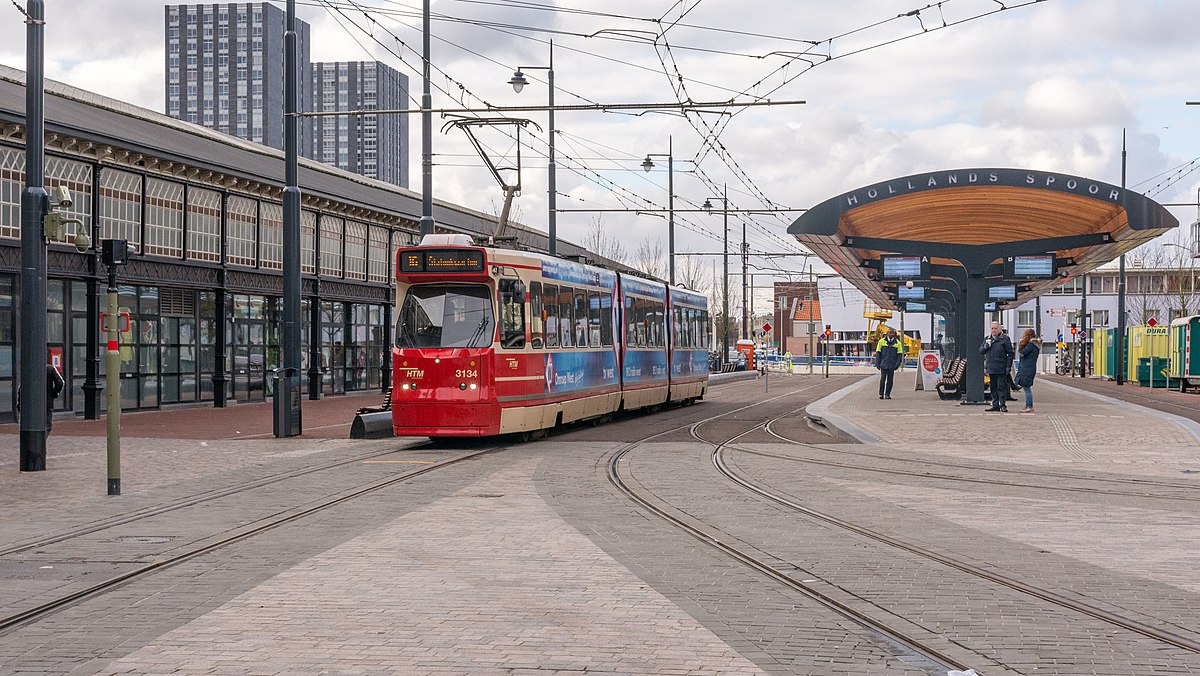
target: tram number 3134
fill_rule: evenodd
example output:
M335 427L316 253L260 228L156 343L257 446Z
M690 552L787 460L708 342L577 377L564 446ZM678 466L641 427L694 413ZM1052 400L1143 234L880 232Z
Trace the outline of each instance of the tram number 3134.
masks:
M479 374L478 375L478 370L472 369L458 369L455 373L457 378L477 378Z

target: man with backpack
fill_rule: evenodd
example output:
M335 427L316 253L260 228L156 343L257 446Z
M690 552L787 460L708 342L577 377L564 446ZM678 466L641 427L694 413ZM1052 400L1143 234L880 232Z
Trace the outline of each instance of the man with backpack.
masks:
M900 341L895 330L889 328L887 334L878 341L875 353L875 366L880 372L879 399L891 399L891 394L895 371L901 366L903 358Z

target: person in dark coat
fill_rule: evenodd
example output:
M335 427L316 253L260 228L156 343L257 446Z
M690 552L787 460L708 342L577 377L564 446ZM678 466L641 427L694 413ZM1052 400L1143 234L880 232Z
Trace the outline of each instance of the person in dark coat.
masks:
M65 380L56 367L49 363L46 366L47 372L46 395L46 429L47 435L51 432L54 403L56 399L65 387Z
M1032 390L1032 385L1036 374L1037 364L1040 354L1040 341L1032 329L1026 329L1019 343L1018 348L1019 363L1015 383L1024 389L1026 404L1023 413L1035 413Z
M875 366L880 372L879 399L889 399L893 384L895 371L902 365L901 345L895 329L889 329L886 335L878 341L875 356Z
M1008 376L1014 356L1014 349L1011 341L1007 335L1003 334L999 322L992 322L989 336L980 347L979 352L984 355L984 371L990 377L991 386L992 406L986 410L990 412L998 411L1007 412L1006 400L1009 389L1008 382Z

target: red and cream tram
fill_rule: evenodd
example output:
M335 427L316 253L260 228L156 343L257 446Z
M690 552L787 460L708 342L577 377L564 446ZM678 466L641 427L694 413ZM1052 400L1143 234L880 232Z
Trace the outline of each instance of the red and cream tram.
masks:
M392 413L396 436L454 437L523 433L528 435L569 422L607 417L618 411L678 402L689 403L704 396L708 382L707 353L709 342L707 300L702 294L601 268L524 251L473 246L467 235L429 235L417 246L397 251L397 313L393 359Z

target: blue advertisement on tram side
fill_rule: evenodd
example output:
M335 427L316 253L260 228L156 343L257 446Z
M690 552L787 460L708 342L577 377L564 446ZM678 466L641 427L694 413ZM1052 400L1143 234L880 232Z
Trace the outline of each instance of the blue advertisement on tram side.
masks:
M665 300L666 296L666 287L662 284L657 284L641 280L636 278L622 275L622 287L625 293L633 293L647 298Z
M642 382L650 382L667 379L667 360L665 350L626 350L623 372L623 379L626 384L636 384Z
M700 376L707 375L709 371L708 354L705 350L674 350L672 354L672 366L673 376L679 377L688 376Z
M611 351L598 351L596 352L546 352L544 392L553 395L617 385L616 354Z
M543 278L581 285L597 286L612 290L615 286L616 275L610 271L561 260L542 260L542 274Z

